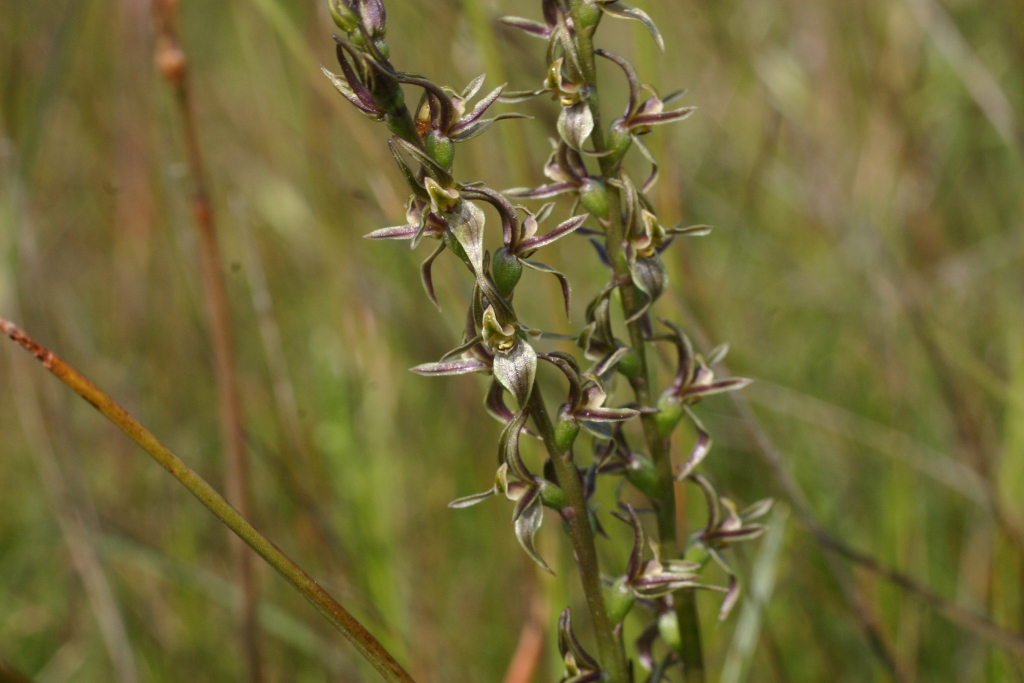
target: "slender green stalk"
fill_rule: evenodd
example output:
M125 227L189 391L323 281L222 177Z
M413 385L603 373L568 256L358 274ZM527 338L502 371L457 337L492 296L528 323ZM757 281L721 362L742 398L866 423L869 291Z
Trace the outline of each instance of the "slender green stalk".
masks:
M651 501L655 510L659 535L659 549L663 557L672 558L681 556L676 519L675 489L669 438L660 438L654 415L647 413L641 417L646 442L658 475L658 496ZM614 187L609 185L609 219L607 227L606 248L616 276L626 281L619 289L625 319L633 319L642 306L640 293L633 283L623 251L625 236L620 192ZM674 606L679 626L682 646L679 653L684 663L684 673L687 683L704 683L705 674L698 613L693 591L677 591L674 595ZM576 42L587 85L587 102L595 123L591 139L597 152L603 152L607 149L600 117L596 69L592 33L585 30L577 32ZM645 327L648 315L629 323L630 343L638 358L639 371L631 383L637 400L644 408L652 408L655 404L651 394L650 370L647 360ZM607 178L614 179L619 176L622 154L598 157L602 173ZM585 25L581 15L586 11L582 0L571 0L571 8L577 26Z
M600 662L606 669L615 683L624 683L629 680L627 664L606 608L595 544L582 483L573 462L572 450L562 453L556 444L554 430L539 388L535 384L529 400L531 414L541 435L555 469L560 487L565 491L568 503L561 513L567 523L586 599L596 633Z
M208 483L165 446L148 430L105 393L54 353L40 345L6 319L0 318L0 330L35 356L53 374L110 420L183 485L233 532L288 581L341 632L389 683L415 683L412 678L373 635L293 561L257 530Z

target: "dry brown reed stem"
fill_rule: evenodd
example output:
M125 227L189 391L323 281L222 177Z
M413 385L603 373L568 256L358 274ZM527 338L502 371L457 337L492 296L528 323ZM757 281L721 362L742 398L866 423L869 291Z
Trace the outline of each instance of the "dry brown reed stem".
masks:
M544 635L549 607L541 592L534 586L535 593L531 601L530 610L527 620L521 631L519 640L503 679L503 683L530 683L533 679L544 651Z
M249 515L248 471L241 401L237 381L232 322L225 277L222 269L215 222L197 130L190 88L188 84L187 58L179 40L177 0L153 0L152 8L156 30L156 63L161 75L172 88L180 117L192 185L191 210L198 234L203 284L214 354L222 437L225 449L225 482L227 499L244 517ZM238 580L242 588L241 635L251 682L259 683L263 680L259 653L258 594L257 577L252 559L238 539L231 536L231 547Z
M257 530L207 482L110 397L58 356L38 343L6 319L0 317L0 332L8 336L42 362L43 366L110 420L173 476L234 533L288 581L341 632L389 683L416 683L413 679L371 633L303 570Z

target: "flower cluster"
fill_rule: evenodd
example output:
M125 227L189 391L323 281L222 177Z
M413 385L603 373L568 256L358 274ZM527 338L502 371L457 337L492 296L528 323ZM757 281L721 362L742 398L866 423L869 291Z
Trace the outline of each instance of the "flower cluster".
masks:
M724 345L703 357L678 325L660 318L667 332L656 334L649 311L669 287L662 255L678 236L706 236L709 226L663 226L647 193L658 178L657 162L642 140L656 125L685 120L695 108L668 109L682 94L664 96L642 82L626 58L592 46L595 31L604 16L642 21L662 48L662 37L649 15L619 0L541 0L542 21L507 16L503 22L546 41L546 70L537 89L510 93L502 84L471 105L483 86L483 74L460 91L392 67L386 37L386 13L381 0L330 0L331 15L343 34L335 36L340 74L324 70L340 93L366 116L385 123L392 134L388 146L410 190L404 224L371 231L369 239L408 240L414 249L426 238L437 244L420 267L424 289L436 306L431 264L447 250L468 268L473 284L460 343L440 359L412 369L427 377L479 373L490 378L485 407L503 425L498 441L498 467L490 490L451 502L453 508L468 507L499 495L513 502L512 524L519 543L542 568L551 571L533 544L547 507L561 515L572 539L598 642L598 657L586 653L576 638L568 609L559 621L559 646L566 666L562 682L609 680L620 683L633 679L623 655L621 624L636 603L655 615L637 643L638 660L658 682L668 665L689 658L685 637L673 629L680 604L674 599L682 590L711 589L725 592L722 619L737 600L738 584L722 553L733 543L757 537L765 528L750 521L768 512L770 501L741 512L696 470L711 450L711 438L694 411L694 405L708 395L742 388L748 380L716 377L713 368L726 355ZM495 103L514 103L549 94L559 108L553 151L542 169L550 183L498 192L480 181L460 182L454 172L456 145L480 134L496 121L524 116L510 112L486 116ZM571 286L565 275L534 256L558 239L588 236L608 274L608 281L587 303L583 327L572 336L550 334L527 325L517 310L535 302L515 298L525 268L557 277L567 317L571 307ZM601 477L621 477L646 498L659 518L659 539L650 543L652 556L645 559L647 537L636 509L627 501L615 514L631 526L635 539L623 576L601 579L594 549L594 532L604 533L590 500ZM603 128L596 105L596 56L616 63L630 86L624 113ZM679 545L675 528L673 486L675 479L695 483L708 499L708 524ZM677 347L677 368L673 380L657 395L645 347L663 341ZM559 370L567 385L564 401L551 420L536 381L541 361ZM673 473L668 456L669 438L684 419L695 429L696 442L684 467ZM541 438L548 458L532 470L519 452L522 433ZM557 208L553 202L534 207L515 204L564 196L574 199L568 217L547 230L541 228ZM641 183L634 182L620 162L634 148L651 163L652 171ZM485 204L494 208L501 221L501 245L491 253L485 245ZM730 579L726 588L710 585L701 575L709 561L719 565ZM580 466L573 451L582 432L593 442L593 463ZM631 401L613 401L615 385L625 382L635 390ZM417 107L405 106L405 87L419 91ZM625 327L614 324L613 304L621 304ZM653 649L660 638L668 653L656 659ZM578 352L541 346L563 343ZM643 422L643 430L626 429L632 422ZM644 445L633 445L641 432Z

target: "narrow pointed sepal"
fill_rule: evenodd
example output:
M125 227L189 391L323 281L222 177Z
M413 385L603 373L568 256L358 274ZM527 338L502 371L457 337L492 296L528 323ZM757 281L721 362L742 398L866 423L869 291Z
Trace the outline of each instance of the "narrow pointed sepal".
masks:
M423 376L446 376L459 375L477 372L485 372L490 369L486 364L481 361L473 359L455 361L421 364L410 369L410 371Z
M690 387L679 393L679 398L692 402L697 399L716 394L739 390L750 384L752 380L745 378L730 378L716 381L704 385L695 385Z
M543 522L543 506L539 486L532 486L516 503L513 513L513 520L516 537L520 544L530 557L544 570L554 575L553 571L536 550L534 539Z
M495 487L487 491L457 499L450 502L447 507L455 509L467 508L473 506L494 496L498 493Z
M620 18L631 19L638 21L644 25L651 34L659 48L664 51L665 47L664 40L658 28L649 15L637 8L624 2L617 0L611 2L606 2L601 4L601 9L610 15Z
M564 303L565 310L567 318L570 318L571 295L571 287L569 282L565 275L559 271L545 264L534 261L522 260L522 264L528 268L553 275L558 279L561 287Z

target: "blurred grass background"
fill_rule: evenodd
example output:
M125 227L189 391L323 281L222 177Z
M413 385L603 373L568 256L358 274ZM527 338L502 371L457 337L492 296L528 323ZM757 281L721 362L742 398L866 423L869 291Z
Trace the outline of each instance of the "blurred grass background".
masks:
M673 285L660 310L732 348L731 371L758 379L745 393L824 528L945 597L1018 633L1024 630L1024 278L1024 137L1024 5L1017 0L740 1L639 3L659 23L669 48L661 55L638 25L606 20L600 42L634 60L644 79L666 92L682 86L700 110L684 124L659 129L648 140L664 165L654 198L664 221L713 224L713 236L676 244L667 259ZM311 0L184 1L182 27L232 295L252 466L253 522L354 611L424 682L500 681L532 608L539 599L549 628L564 604L579 602L575 572L551 517L540 540L559 578L538 577L511 535L506 504L450 512L447 501L490 486L498 424L484 414L479 379L428 380L405 371L457 344L468 282L448 258L435 271L444 316L431 309L415 270L424 254L360 239L369 229L403 222L404 188L387 155L384 131L358 115L319 73L318 63L333 66L332 26L322 2ZM178 121L168 93L153 71L151 14L145 0L6 0L0 4L0 310L81 369L219 487L222 469L212 370ZM42 683L81 681L231 681L243 678L226 533L204 509L105 421L8 344L0 358L0 658ZM748 587L759 582L768 603L716 626L718 596L699 596L710 670L748 681L887 680L819 547L795 519L777 516L779 555L751 546L736 562ZM488 86L537 87L544 45L496 25L501 14L539 15L539 4L506 0L392 0L388 36L395 64L459 87L484 70ZM906 681L1022 681L1022 661L873 574L844 563L865 613L876 622ZM262 567L264 660L269 681L375 681L375 676L301 599ZM460 149L456 176L500 188L539 182L555 111L545 99L515 107L536 120L505 122ZM700 407L717 441L705 471L739 501L786 496L732 403L718 396ZM579 241L564 240L547 259L574 278L574 320L604 276ZM527 275L519 301L538 296L530 323L565 333L555 282ZM614 571L624 566L624 529L609 521L613 539L600 547ZM623 105L618 73L605 69L603 102L610 117ZM536 681L558 680L557 654L550 641ZM703 522L700 499L689 496L691 529ZM733 642L737 622L751 643Z

